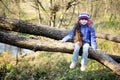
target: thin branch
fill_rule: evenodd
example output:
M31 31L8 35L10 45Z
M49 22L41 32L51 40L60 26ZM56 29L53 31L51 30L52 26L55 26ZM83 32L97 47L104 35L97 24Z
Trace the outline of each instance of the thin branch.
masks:
M37 1L44 12L48 15L47 11L45 9L39 0L37 0Z
M0 0L1 2L10 13L15 14L15 13L10 10L2 0Z

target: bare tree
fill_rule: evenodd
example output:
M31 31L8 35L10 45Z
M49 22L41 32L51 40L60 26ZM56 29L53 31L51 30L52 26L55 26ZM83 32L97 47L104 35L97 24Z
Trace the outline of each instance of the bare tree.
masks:
M65 17L65 15L72 6L75 5L79 4L79 1L73 0L72 0L68 2L63 6L64 9L60 17L60 19L57 25L57 26L59 29Z

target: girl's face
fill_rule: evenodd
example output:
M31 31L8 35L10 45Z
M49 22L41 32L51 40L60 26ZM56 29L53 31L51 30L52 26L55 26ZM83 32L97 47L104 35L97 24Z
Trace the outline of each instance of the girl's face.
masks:
M86 25L88 21L89 20L83 19L82 18L79 22L83 25Z

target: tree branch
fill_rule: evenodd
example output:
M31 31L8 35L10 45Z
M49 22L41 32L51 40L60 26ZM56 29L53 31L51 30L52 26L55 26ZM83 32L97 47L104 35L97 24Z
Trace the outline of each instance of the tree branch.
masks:
M63 30L55 28L51 28L50 26L42 25L37 25L30 23L20 20L15 19L5 18L0 17L0 28L8 30L21 32L30 34L39 35L47 37L58 40L62 39L63 37L67 35L70 31L68 30ZM100 38L116 42L120 43L120 36L116 36L109 34L107 34L96 32L96 37L99 38Z
M15 15L16 13L11 11L2 0L0 0L1 2L7 10L11 13Z

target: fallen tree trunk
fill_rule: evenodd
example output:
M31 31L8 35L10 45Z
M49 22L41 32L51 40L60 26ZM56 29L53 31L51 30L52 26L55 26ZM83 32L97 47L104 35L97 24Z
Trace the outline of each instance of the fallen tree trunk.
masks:
M32 39L24 37L21 36L17 34L16 35L14 34L13 36L12 32L8 31L2 31L1 29L0 34L0 42L1 42L17 46L23 48L31 49L32 50L37 51L35 50L46 51L57 52L72 53L74 48L74 44L72 43L62 43L59 41L50 41L52 42L46 41L44 39L44 41ZM96 60L97 61L101 63L109 68L118 75L120 75L120 65L116 62L117 60L115 62L113 55L112 58L110 56L103 52L95 50L95 52L91 47L89 50L89 57ZM119 60L120 60L119 58L118 62L120 62Z
M42 25L38 25L40 26L36 25L32 24L33 23L28 23L24 21L15 19L4 18L0 17L0 28L2 28L8 30L21 32L31 34L39 35L47 37L54 39L59 40L61 39L69 33L69 30L62 30L54 28L49 27L51 26ZM120 36L114 36L109 34L99 33L97 31L96 36L98 38L100 38L116 42L120 43Z

